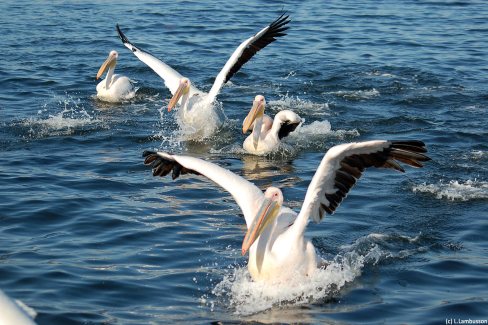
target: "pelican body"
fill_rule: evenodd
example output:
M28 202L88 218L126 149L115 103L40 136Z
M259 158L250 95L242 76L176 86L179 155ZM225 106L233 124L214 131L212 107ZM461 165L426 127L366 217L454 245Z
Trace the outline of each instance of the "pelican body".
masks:
M106 71L107 73L106 78L100 82L98 84L96 88L97 92L97 96L100 100L110 102L119 102L133 98L135 95L135 89L133 84L128 77L120 75L114 73L118 57L118 53L114 50L112 50L107 58L101 66L96 77L97 81Z
M295 113L289 110L282 110L276 114L274 120L264 113L266 102L264 96L258 94L253 101L253 105L249 113L243 122L243 131L244 135L251 127L253 132L244 140L243 149L250 154L259 155L265 155L278 149L283 138L287 136L297 128L302 123L302 119Z
M188 173L206 177L216 183L230 193L243 212L247 227L247 231L242 244L242 254L249 252L248 269L253 280L271 283L287 281L298 276L309 276L318 269L320 260L311 241L305 238L306 227L310 219L319 222L326 214L332 214L361 176L364 170L369 167L389 168L404 172L398 161L414 167L422 167L422 163L431 159L424 154L426 150L423 142L414 140L400 141L388 141L381 140L344 144L333 147L326 153L308 187L300 212L297 213L285 206L281 189L271 186L263 193L257 186L232 172L207 161L192 157L173 155L162 152L144 152L145 164L152 167L154 176L165 176L171 173L173 179Z
M117 25L117 31L124 45L135 55L159 75L164 81L165 86L171 91L172 97L168 105L169 112L179 103L179 111L178 122L187 138L191 140L199 140L211 136L224 122L225 116L220 106L215 103L218 94L225 83L247 62L260 50L276 40L276 38L286 35L284 32L289 28L285 25L291 20L283 14L269 25L265 27L256 34L242 42L233 53L215 79L213 85L208 93L202 91L195 87L189 79L183 76L168 65L142 49L132 44Z

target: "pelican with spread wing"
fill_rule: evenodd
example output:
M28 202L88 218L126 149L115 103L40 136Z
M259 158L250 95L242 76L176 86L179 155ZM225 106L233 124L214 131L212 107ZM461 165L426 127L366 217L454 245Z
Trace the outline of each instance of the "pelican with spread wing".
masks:
M295 112L288 110L283 110L277 113L273 119L264 113L266 102L264 96L258 94L254 99L252 108L243 122L243 131L244 135L251 127L253 132L244 140L243 149L251 154L260 155L265 155L278 149L281 143L281 140L292 132L302 123L302 119Z
M368 167L389 168L404 172L398 161L414 167L423 167L422 163L431 159L426 156L425 144L420 141L409 140L407 141L372 141L344 144L333 147L326 153L310 183L301 209L298 214L285 205L281 190L275 187L270 187L263 193L257 186L232 172L207 161L192 157L175 155L162 152L144 152L145 164L152 166L154 176L165 176L171 173L173 179L188 173L206 177L229 192L242 210L247 226L247 232L242 244L242 254L249 252L248 270L255 281L278 282L285 281L297 275L311 275L318 267L318 259L313 244L304 235L309 220L320 221L326 214L332 214Z
M251 37L242 42L233 53L217 76L210 91L206 93L196 88L188 78L184 77L168 65L132 43L128 39L117 24L117 31L124 45L132 51L139 59L145 63L161 77L173 96L168 105L169 112L180 102L179 122L189 139L199 139L207 137L213 134L217 128L221 126L225 118L222 110L215 104L216 98L224 84L247 62L260 50L280 37L286 35L287 25L290 21L288 15L282 14L280 17Z

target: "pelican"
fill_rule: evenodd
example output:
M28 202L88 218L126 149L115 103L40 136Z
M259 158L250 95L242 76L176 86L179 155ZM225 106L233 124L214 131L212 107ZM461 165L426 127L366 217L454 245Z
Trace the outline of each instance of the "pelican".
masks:
M97 81L107 70L107 74L105 79L98 83L97 88L97 97L101 100L109 102L118 102L131 99L135 96L135 90L133 84L128 77L116 74L114 74L118 56L118 51L112 50L107 58L101 66L96 77Z
M252 127L252 132L245 140L243 144L243 149L249 153L257 155L265 155L279 148L282 139L287 136L297 128L302 123L302 119L295 113L289 110L282 110L276 114L274 120L270 117L264 114L264 111L266 103L264 96L258 94L253 101L253 105L250 111L244 121L242 130L244 134Z
M161 77L173 96L168 105L169 112L180 102L178 122L181 128L185 130L188 138L194 140L208 137L214 133L223 123L225 116L219 106L215 105L216 98L224 84L247 62L260 50L280 37L287 34L283 33L289 28L285 26L290 20L283 13L280 17L251 37L242 42L233 53L217 76L210 91L206 93L195 87L190 80L179 73L166 64L130 42L117 24L117 30L124 45L132 51L140 60L146 64Z
M308 187L301 209L298 214L285 206L282 191L276 187L270 187L263 193L257 186L232 172L207 161L192 157L173 155L163 152L144 151L145 164L152 167L153 175L163 177L171 172L173 179L189 173L206 177L220 186L230 193L243 212L247 229L242 245L242 255L249 251L248 269L253 280L271 283L287 281L298 275L311 276L320 266L321 262L311 241L303 237L309 220L320 221L326 214L332 214L361 176L364 170L369 167L389 168L404 172L398 161L414 167L422 167L422 163L431 159L424 154L427 151L423 142L414 140L400 141L389 141L381 140L345 144L332 147L324 156Z

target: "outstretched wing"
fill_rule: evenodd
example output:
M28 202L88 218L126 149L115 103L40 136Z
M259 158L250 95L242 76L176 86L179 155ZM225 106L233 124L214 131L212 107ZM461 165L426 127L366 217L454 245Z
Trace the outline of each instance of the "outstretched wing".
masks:
M285 32L288 28L287 24L290 22L289 15L282 14L281 16L253 36L241 43L233 53L217 76L209 93L209 100L214 100L218 94L223 85L247 62L260 50L276 40L278 37L285 36Z
M406 141L371 141L338 145L330 149L323 158L307 190L303 205L297 220L301 219L301 227L304 228L310 217L317 222L323 219L325 213L332 214L337 208L360 177L365 169L370 167L385 168L391 168L404 173L404 169L397 162L401 162L414 167L423 167L422 163L431 159L425 155L427 151L422 141L408 140Z
M134 55L147 65L163 79L166 86L170 91L173 96L179 85L180 80L183 76L171 67L155 57L154 56L131 43L125 35L121 30L117 23L116 28L119 36L125 46L132 51ZM201 92L197 88L192 85L190 87L190 98L194 93Z
M217 184L230 193L241 209L243 213L248 227L250 226L264 198L262 191L257 186L232 172L217 165L207 161L193 157L173 155L163 152L158 152L146 151L142 154L145 159L144 163L151 166L153 171L153 175L164 177L170 173L173 180L184 174L192 174L204 176Z

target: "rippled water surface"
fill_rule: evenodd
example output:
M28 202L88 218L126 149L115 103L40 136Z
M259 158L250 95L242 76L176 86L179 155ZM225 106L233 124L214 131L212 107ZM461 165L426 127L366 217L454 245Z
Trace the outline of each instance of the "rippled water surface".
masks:
M271 2L254 0L236 3L226 1L104 2L89 4L80 1L32 2L6 0L0 3L0 41L3 49L0 70L0 289L36 310L38 324L126 324L274 322L331 323L410 323L445 324L447 319L488 319L488 126L488 7L484 1L321 1ZM272 288L251 281L239 249L245 231L241 212L228 193L200 178L185 175L176 181L153 178L140 156L145 149L156 149L202 157L242 175L263 189L272 184L281 187L290 207L299 210L309 182L325 151L334 144L371 139L418 139L426 142L432 160L422 169L408 168L404 175L388 171L368 171L335 214L307 231L321 257L330 261L329 267L307 280ZM117 37L114 24L119 23L131 40L167 62L202 89L209 90L216 75L236 45L277 17L285 9L292 18L288 35L259 52L222 91L219 98L228 119L218 134L202 143L181 141L174 115L165 111L170 94L159 77L128 51ZM287 139L288 147L269 157L256 157L243 154L241 124L256 94L266 95L271 116L282 109L292 109L306 120L300 131ZM106 104L95 99L95 74L111 49L119 51L117 70L137 82L137 97L123 104Z

